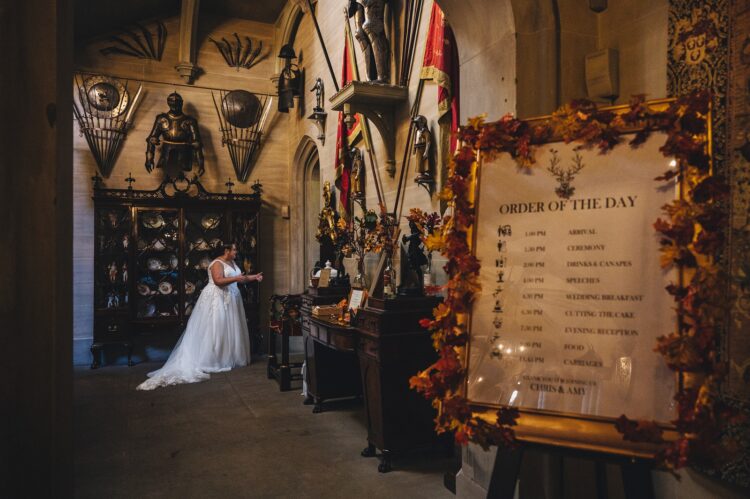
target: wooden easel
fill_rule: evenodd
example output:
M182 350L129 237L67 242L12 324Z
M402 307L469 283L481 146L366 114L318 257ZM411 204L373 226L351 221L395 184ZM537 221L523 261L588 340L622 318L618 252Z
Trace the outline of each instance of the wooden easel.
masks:
M654 492L651 473L652 466L650 461L639 459L630 459L598 453L571 450L548 446L529 444L522 444L518 448L511 450L498 450L489 485L487 497L493 499L513 499L520 474L525 449L533 449L548 453L556 454L563 458L568 457L590 460L594 462L595 468L595 483L590 484L596 491L596 498L601 499L608 499L608 488L606 470L606 464L614 464L619 466L622 478L624 496L628 499L654 499ZM565 473L561 472L560 497L564 497L564 489Z

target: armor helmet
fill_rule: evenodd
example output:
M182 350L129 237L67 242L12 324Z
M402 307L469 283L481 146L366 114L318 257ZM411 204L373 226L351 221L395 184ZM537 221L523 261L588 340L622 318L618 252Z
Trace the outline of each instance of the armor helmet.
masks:
M168 96L167 101L169 107L171 112L178 113L182 112L183 101L182 97L175 91Z

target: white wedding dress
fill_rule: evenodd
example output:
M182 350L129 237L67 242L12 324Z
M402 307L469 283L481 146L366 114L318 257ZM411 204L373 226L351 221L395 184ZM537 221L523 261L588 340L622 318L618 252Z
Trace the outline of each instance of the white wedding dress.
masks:
M209 282L202 291L196 303L185 330L162 368L148 374L149 378L137 387L138 390L152 390L159 387L177 384L199 382L209 379L211 373L227 371L234 367L247 365L250 361L250 351L248 329L241 295L236 282L220 288L214 284L210 270L217 262L223 266L225 278L241 275L239 269L216 258L209 266L208 273Z

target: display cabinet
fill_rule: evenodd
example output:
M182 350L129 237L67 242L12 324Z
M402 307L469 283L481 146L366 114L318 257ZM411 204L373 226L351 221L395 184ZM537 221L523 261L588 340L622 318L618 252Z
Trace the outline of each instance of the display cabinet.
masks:
M261 201L261 185L253 185L253 194L213 193L206 191L198 180L166 181L156 190L106 189L96 179L94 188L95 226L94 340L92 344L92 368L99 367L102 348L114 343L127 349L128 363L132 365L133 339L138 333L150 332L155 334L184 328L201 291L208 281L207 268L223 242L235 242L238 249L237 262L246 273L258 272L258 236ZM259 282L240 285L252 347L259 345Z

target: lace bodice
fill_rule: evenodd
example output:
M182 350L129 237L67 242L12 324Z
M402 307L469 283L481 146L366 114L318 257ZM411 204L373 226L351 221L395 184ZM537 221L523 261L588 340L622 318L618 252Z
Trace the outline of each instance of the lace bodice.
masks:
M210 263L207 271L208 275L209 283L214 284L213 277L211 272L211 268L215 262L219 262L223 267L223 273L224 277L232 277L240 275L241 273L240 269L227 263L222 260L217 258ZM232 283L230 286L236 287L236 283Z

